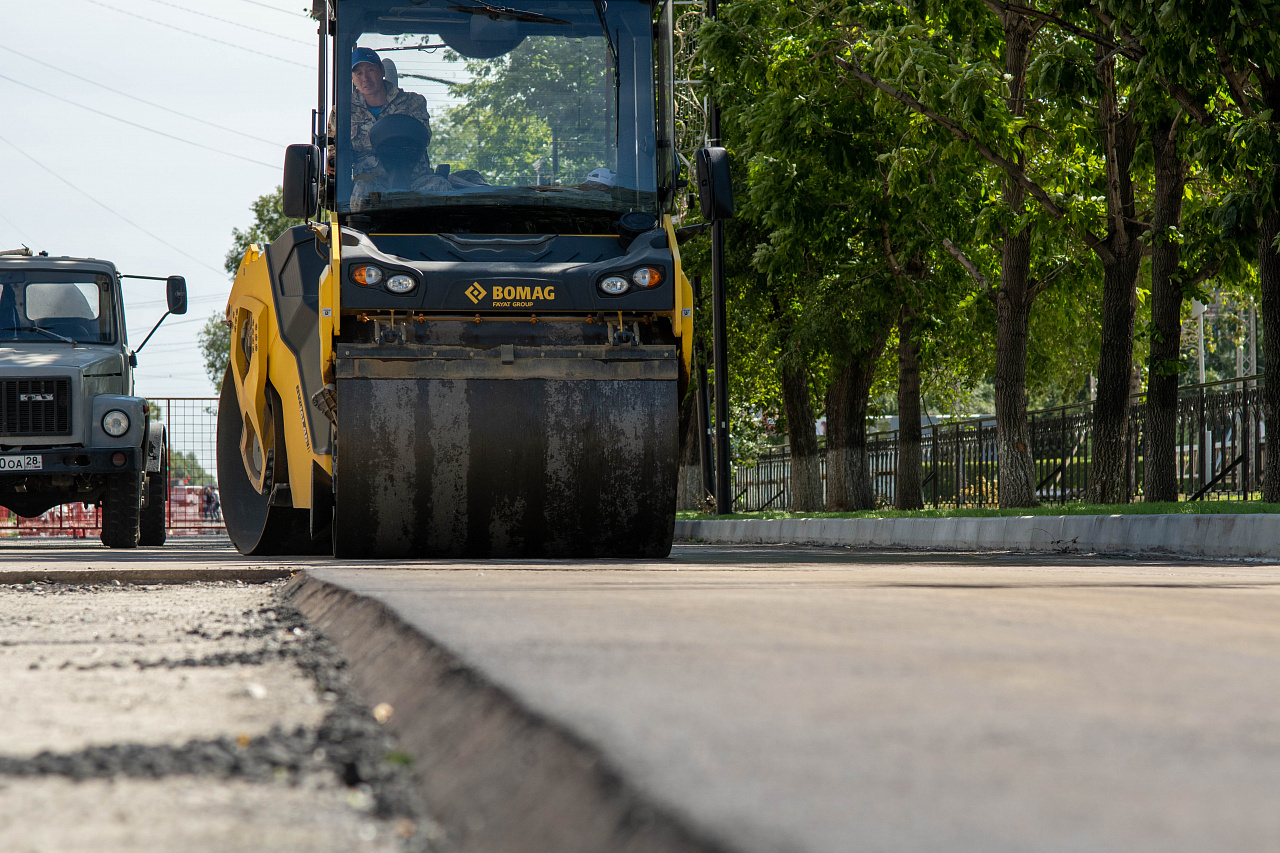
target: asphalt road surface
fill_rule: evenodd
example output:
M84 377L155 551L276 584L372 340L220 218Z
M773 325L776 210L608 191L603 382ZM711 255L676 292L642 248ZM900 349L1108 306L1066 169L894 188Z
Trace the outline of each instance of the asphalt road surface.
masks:
M1270 851L1280 845L1280 566L1254 564L1005 555L930 555L801 548L679 546L670 560L640 563L286 561L285 565L376 599L535 712L575 733L646 797L703 837L739 851ZM184 565L263 565L214 549Z

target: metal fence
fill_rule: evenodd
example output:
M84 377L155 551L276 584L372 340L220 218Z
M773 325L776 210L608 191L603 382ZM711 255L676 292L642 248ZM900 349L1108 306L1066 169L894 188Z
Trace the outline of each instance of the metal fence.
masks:
M1247 500L1259 497L1266 445L1261 393L1262 375L1180 388L1177 422L1176 461L1181 500ZM932 507L981 507L998 505L996 419L987 417L924 426L922 442L922 499ZM1092 402L1028 413L1032 447L1037 475L1037 493L1042 503L1062 504L1083 499L1087 491L1092 447ZM734 511L790 510L790 448L782 447L751 462L734 465ZM875 432L868 436L867 455L877 502L890 505L895 501L898 431ZM1130 499L1142 501L1146 435L1146 396L1138 395L1131 400L1127 464ZM826 460L822 457L820 467L825 494Z
M167 525L169 535L189 535L225 533L216 481L216 438L217 398L154 398L149 401L152 406L152 416L166 425L169 443L169 465ZM0 536L68 536L76 538L96 538L100 532L100 508L76 503L57 507L36 518L22 518L0 508Z

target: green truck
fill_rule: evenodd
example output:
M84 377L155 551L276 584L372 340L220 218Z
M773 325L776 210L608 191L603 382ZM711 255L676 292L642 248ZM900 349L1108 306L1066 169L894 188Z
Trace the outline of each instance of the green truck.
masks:
M61 504L101 505L101 542L112 548L162 545L166 538L167 438L163 424L150 422L148 402L134 394L135 351L128 347L120 279L127 277L166 281L168 314L185 314L187 298L183 277L122 276L110 261L87 258L51 257L24 249L0 252L0 505L23 517L35 517Z

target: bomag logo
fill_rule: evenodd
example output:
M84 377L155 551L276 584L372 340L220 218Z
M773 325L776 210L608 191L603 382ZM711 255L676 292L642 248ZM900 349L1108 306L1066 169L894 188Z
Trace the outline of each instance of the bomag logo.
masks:
M500 286L493 287L491 306L495 308L513 308L534 307L537 302L553 301L556 297L554 285L538 286ZM487 295L485 289L474 281L465 294L476 304Z

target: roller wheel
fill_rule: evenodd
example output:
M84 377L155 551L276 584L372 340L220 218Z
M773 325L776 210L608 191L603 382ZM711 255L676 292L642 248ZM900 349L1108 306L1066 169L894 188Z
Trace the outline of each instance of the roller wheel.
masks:
M168 448L163 446L161 454L161 471L147 474L143 487L146 500L141 510L138 544L144 546L162 546L167 538L166 519L167 486L168 476Z
M104 545L113 548L134 548L139 544L140 520L141 476L135 472L108 475L106 489L102 503L102 515L101 540Z
M330 547L327 539L317 542L311 538L309 511L288 506L271 506L270 491L266 494L259 493L250 480L242 462L239 447L243 427L233 379L228 371L224 378L219 402L217 428L217 461L218 483L224 521L230 538L237 550L246 555L278 555L327 553Z

